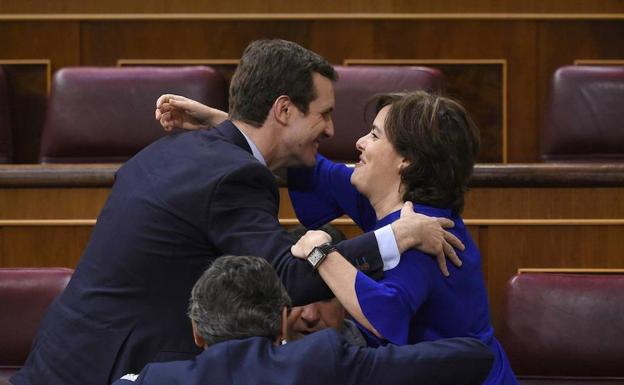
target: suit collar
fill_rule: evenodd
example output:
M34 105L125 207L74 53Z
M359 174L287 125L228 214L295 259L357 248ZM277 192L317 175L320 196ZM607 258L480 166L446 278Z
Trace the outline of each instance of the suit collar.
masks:
M246 151L253 155L252 151L247 141L239 129L235 126L231 120L226 120L214 128L216 130L224 137L230 142L240 147Z

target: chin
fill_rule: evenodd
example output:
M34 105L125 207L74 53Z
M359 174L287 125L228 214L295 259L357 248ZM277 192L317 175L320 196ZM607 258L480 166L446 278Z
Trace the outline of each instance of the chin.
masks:
M307 167L314 167L316 164L316 153L306 157L300 158L301 165Z
M351 176L350 180L351 184L355 187L358 192L368 197L364 189L365 185L357 176L355 171Z
M351 176L350 181L353 186L359 191L360 191L357 175L356 177L356 172L354 172Z

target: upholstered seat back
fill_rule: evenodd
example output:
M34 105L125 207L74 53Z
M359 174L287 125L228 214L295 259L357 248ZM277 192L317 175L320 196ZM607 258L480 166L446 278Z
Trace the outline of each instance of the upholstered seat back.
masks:
M62 69L55 74L41 143L40 160L44 162L123 162L147 145L165 134L154 116L156 99L163 93L179 94L222 109L226 108L226 83L220 73L209 67L183 67L95 68L81 67Z
M374 115L372 109L365 120L365 108L368 101L372 96L379 93L421 90L438 91L442 88L444 80L442 73L435 69L423 67L393 66L336 66L339 78L335 85L336 108L333 114L335 133L333 138L322 142L320 152L331 159L339 161L353 162L357 160L358 152L355 148L355 141L369 131Z
M7 163L11 161L12 155L12 141L11 128L9 104L9 91L8 84L5 72L0 65L0 163Z
M546 161L624 161L624 67L614 67L568 66L558 69L554 74L551 86L550 99L547 109L541 137L541 158Z
M618 378L624 383L624 275L608 274L579 274L523 273L515 276L508 282L501 340L515 372L519 377L534 376L544 379L543 383L549 383L558 378L580 378L608 379Z
M65 268L0 268L0 381L22 366L28 355L40 322L48 307L55 297L63 291L71 277L73 270Z

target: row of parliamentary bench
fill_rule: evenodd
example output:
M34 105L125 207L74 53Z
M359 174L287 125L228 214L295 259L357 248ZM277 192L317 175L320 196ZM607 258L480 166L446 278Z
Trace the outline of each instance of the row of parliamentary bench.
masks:
M536 384L542 385L551 384L624 384L624 284L624 274L615 274L518 273L507 283L505 297L504 322L500 333L501 339L515 372L523 385ZM23 364L27 356L39 322L48 305L67 285L73 270L65 268L0 268L0 302L2 306L0 313L0 385Z
M222 74L211 67L185 67L95 68L80 67L62 69L54 75L46 118L41 137L40 162L45 163L92 163L123 162L164 133L153 117L155 100L164 92L184 95L222 109L227 108L227 83ZM624 159L624 67L567 66L554 72L549 100L545 113L546 119L541 134L541 158L545 161L618 161ZM363 111L367 100L375 93L420 89L436 91L444 89L444 76L439 70L423 67L345 67L337 66L339 77L335 87L337 109L334 114L335 138L322 144L322 152L331 159L349 162L356 159L355 139L367 132ZM12 163L11 121L6 77L0 66L0 163Z

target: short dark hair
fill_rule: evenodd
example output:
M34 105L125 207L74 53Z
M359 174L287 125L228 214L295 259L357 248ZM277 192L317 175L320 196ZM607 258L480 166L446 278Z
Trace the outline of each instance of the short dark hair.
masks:
M284 307L291 308L291 300L272 267L267 261L259 257L243 256L223 256L215 260L194 285L191 294L188 315L195 322L199 333L208 345L234 339L241 339L257 336L263 336L274 340L281 330L282 311Z
M384 124L386 135L399 155L407 159L411 163L400 172L401 180L404 187L403 200L444 208L451 208L454 213L461 213L464 203L464 196L480 146L479 130L465 109L456 101L450 98L421 91L404 93L394 93L378 95L372 100L378 113L385 106L391 105Z
M333 81L338 77L335 70L325 58L290 41L275 39L273 40L260 40L250 43L244 51L230 84L229 97L229 112L231 119L242 121L256 127L260 127L264 123L271 107L277 98L282 95L287 95L300 111L307 115L310 102L316 98L312 76L315 72Z

